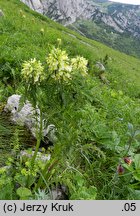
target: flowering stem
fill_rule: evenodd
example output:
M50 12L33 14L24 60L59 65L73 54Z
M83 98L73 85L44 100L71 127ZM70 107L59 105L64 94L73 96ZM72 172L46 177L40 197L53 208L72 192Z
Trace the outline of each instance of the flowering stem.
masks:
M58 162L57 158L56 161L55 159L49 167L49 165L46 161L46 164L43 171L42 170L42 175L41 175L35 188L36 191L42 184L42 179L44 181L45 178L47 181L51 174L51 171L53 168ZM44 179L42 177L43 175Z
M65 103L63 95L64 93L63 86L62 79L60 81L59 88L60 100L60 104L62 108Z
M36 159L40 144L42 136L42 111L40 108L40 116L39 129L38 127L38 123L37 126L37 142L34 154L31 161L31 171L32 171L34 167L35 159ZM28 175L27 185L29 186L29 177Z
M39 148L42 136L42 112L40 108L40 120L39 131L37 126L37 142L35 152L34 154L31 162L32 166L34 165L34 162L36 158L38 150L39 150Z
M129 150L130 150L133 139L133 137L130 137L129 141L128 142L128 148L125 154L127 157Z

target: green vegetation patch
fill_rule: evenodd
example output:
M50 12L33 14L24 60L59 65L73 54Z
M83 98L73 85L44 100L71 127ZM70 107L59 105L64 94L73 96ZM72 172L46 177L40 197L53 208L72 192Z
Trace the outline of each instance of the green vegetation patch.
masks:
M11 126L4 124L3 120L0 120L0 143L2 147L1 154L7 157L7 153L4 150L5 145L11 152L8 159L5 163L8 167L0 167L0 199L53 199L52 192L58 187L68 199L106 199L110 200L115 199L138 199L140 191L139 164L140 145L140 133L139 129L140 123L140 110L139 106L140 102L140 60L124 54L95 41L85 38L37 13L32 11L26 6L17 0L4 1L0 0L0 7L4 14L0 23L0 94L0 101L3 106L9 96L16 93L24 96L31 102L34 107L38 106L40 109L40 120L47 119L47 124L54 124L57 129L56 137L56 141L50 149L46 145L47 150L42 150L47 154L51 153L51 158L45 162L37 159L40 143L43 138L41 133L42 125L42 120L38 127L37 141L34 145L35 150L28 149L28 157L20 155L21 149L21 145L20 134L16 128L11 133ZM103 71L99 65L101 65L105 68ZM5 144L3 141L3 136L5 136Z

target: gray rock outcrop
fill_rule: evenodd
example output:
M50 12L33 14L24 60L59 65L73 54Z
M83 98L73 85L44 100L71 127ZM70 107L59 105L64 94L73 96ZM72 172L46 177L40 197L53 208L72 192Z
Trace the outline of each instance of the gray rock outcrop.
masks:
M105 68L103 64L101 62L97 62L95 65L96 68L101 72L105 72Z
M39 108L34 109L32 105L27 99L25 102L21 107L20 103L21 95L14 94L8 98L7 103L4 109L5 112L10 112L11 114L11 120L12 122L21 126L26 126L31 132L34 138L35 137L36 139L37 135L37 128L41 127L40 126L40 112ZM43 119L42 125L43 129L42 130L42 136L45 137L47 137L53 144L56 140L55 133L56 129L54 125L52 124L51 124L46 127L45 126L44 121Z
M32 9L40 13L48 16L55 21L57 21L65 25L67 25L75 22L77 18L81 17L90 19L93 11L94 11L96 7L90 1L86 0L87 1L83 0L21 0L22 2L26 4Z
M20 0L27 5L32 9L42 14L44 13L45 8L44 7L45 1L43 0L44 1L40 0Z
M101 2L109 2L106 0L102 1L98 0L99 1L91 0L21 0L22 2L26 4L32 9L51 18L52 20L57 21L64 25L68 25L73 23L80 19L84 19L85 20L87 19L97 23L102 23L108 27L110 27L119 33L130 33L135 37L139 37L140 39L140 6L132 5L128 5L113 3L108 4L108 6L106 6L102 7ZM106 8L103 10L101 9Z
M2 10L0 8L0 17L4 16L4 14Z
M19 156L21 157L22 161L25 160L26 162L26 157L27 159L32 157L34 155L35 151L31 151L29 154L29 151L25 150L21 150L23 151L20 151L20 155ZM50 154L46 154L41 152L37 152L37 155L36 160L41 160L39 161L45 162L49 160L50 160L51 156Z

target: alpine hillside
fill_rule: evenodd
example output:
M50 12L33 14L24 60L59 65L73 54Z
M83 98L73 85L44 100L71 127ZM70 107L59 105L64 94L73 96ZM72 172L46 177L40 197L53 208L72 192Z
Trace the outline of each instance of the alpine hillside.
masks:
M71 28L92 39L94 39L104 43L114 48L129 54L136 56L140 56L140 45L139 47L140 39L140 6L115 3L105 0L56 0L24 0L20 0L31 8L49 17L54 20L59 22L64 25L68 25Z
M0 0L0 200L107 200L140 200L140 84L140 60L105 45L97 41L90 39L31 9L25 4L19 0ZM43 1L36 1L36 7L42 11L39 3ZM82 4L77 4L77 8L86 2L78 0ZM76 5L70 12L75 13ZM64 1L69 4L75 1Z

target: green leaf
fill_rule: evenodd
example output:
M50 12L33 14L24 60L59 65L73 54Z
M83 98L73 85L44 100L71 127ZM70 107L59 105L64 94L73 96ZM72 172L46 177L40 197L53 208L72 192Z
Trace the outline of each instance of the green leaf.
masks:
M81 200L95 200L97 194L97 190L96 187L92 186L89 188L87 188L84 186L82 187L77 191L75 192L77 193L73 193L71 197L70 198L70 199L74 200L78 200L76 199Z
M140 130L136 130L134 136L135 137L139 135L140 135Z
M132 130L134 129L132 124L130 123L128 123L128 128L130 131L134 131Z
M140 181L140 173L133 173L134 178L138 181Z
M21 188L18 188L16 192L17 194L17 196L18 194L20 198L23 199L28 199L30 195L31 196L32 195L31 191L27 188L23 187L19 187Z
M136 154L134 158L134 161L136 170L139 169L140 169L140 154Z
M135 198L136 200L140 200L140 190L135 190Z

